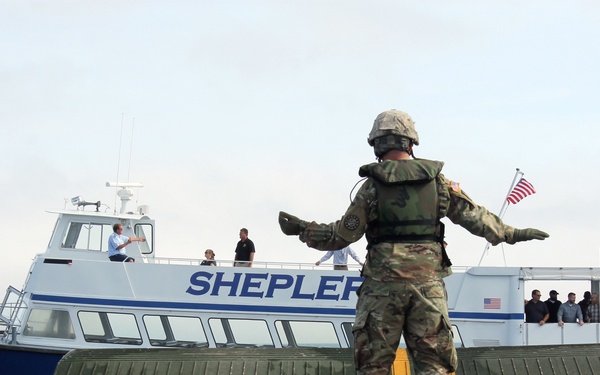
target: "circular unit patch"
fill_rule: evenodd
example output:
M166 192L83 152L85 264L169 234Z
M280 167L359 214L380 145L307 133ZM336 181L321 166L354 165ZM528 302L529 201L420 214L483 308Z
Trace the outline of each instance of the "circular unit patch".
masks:
M358 216L354 215L348 215L344 220L344 227L349 230L352 231L356 230L359 226L360 224L360 220Z

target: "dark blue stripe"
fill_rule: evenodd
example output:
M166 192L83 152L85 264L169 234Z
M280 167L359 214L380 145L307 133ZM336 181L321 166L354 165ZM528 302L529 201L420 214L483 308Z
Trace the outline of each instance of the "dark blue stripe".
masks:
M498 320L524 320L524 313L492 313L484 312L486 313L478 312L457 312L449 311L449 318L460 319L475 319Z
M343 308L294 307L278 306L244 305L245 306L226 304L196 303L164 302L142 301L109 299L85 298L32 294L31 299L35 301L54 302L72 304L101 305L104 306L116 306L120 307L125 306L143 308L183 309L210 310L248 312L281 313L312 314L339 315L350 316L355 316L355 309Z
M112 306L122 307L123 306L145 308L178 309L215 310L221 311L244 312L283 313L308 314L317 314L351 316L355 316L355 309L345 308L292 307L280 306L243 305L200 303L162 302L107 299L43 295L39 294L32 294L32 300L36 301L91 305ZM451 319L473 319L496 320L524 320L524 313L456 312L450 310L449 315Z

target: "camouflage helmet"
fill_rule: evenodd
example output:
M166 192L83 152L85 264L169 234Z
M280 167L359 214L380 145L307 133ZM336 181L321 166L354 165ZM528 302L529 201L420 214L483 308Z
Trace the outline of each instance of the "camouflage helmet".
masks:
M374 122L373 127L368 137L368 141L369 145L374 146L374 140L378 138L390 135L395 135L408 138L415 145L419 145L419 138L414 126L414 122L410 116L406 113L394 109L383 112L377 116Z

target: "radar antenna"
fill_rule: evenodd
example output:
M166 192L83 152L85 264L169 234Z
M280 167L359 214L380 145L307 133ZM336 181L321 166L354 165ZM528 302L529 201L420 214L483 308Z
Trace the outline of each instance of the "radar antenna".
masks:
M106 187L122 188L117 191L117 196L121 198L121 207L119 212L122 214L126 212L128 202L130 201L134 194L129 188L140 188L144 186L142 183L117 182L116 182L106 182Z

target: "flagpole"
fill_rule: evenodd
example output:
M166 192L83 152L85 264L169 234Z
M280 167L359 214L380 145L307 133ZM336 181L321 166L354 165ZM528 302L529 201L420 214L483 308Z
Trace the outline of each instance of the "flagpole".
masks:
M514 177L507 194L505 198L499 214L499 218L502 219L504 214L505 213L508 206L508 201L507 199L514 187L518 177L523 175L525 174L519 170L521 169L517 168L516 167L516 172ZM489 248L490 244L491 243L487 242L482 254L482 255L479 261L478 266L480 266L485 255ZM504 257L504 262L506 267L506 261Z
M507 199L510 194L514 188L516 182L519 175L522 176L524 175L523 171L522 173L519 168L516 168L516 172L511 185L504 200L503 205L498 216L502 219L508 207L508 201Z

